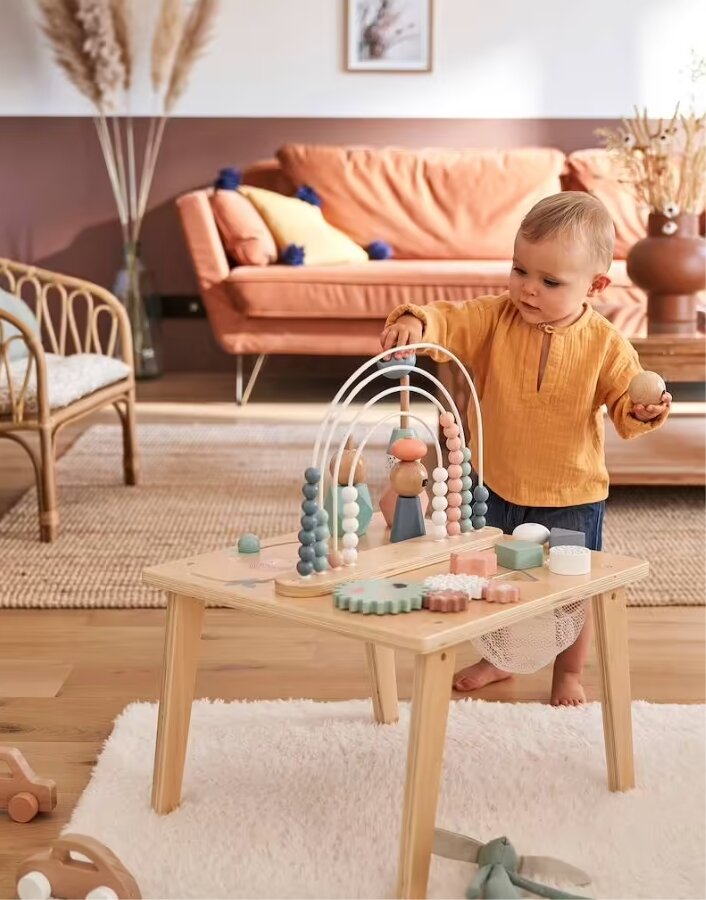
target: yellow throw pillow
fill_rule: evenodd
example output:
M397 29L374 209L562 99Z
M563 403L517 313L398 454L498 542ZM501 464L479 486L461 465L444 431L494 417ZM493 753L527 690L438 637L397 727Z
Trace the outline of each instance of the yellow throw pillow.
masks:
M265 189L242 185L237 190L251 201L265 221L274 238L280 253L293 244L304 248L304 264L310 266L331 265L368 262L367 252L343 233L326 222L319 208L298 198L288 197Z

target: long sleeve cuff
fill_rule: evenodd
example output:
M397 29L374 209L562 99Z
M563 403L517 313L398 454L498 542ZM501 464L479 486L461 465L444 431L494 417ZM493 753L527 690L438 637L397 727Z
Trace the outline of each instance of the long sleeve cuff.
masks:
M663 411L658 417L646 422L641 421L631 414L632 402L626 393L618 402L612 416L615 428L619 435L625 439L632 439L649 433L661 427L669 416L669 408Z
M397 307L389 314L385 323L385 327L388 327L395 323L400 317L406 314L412 314L421 321L426 328L428 322L428 318L423 308L414 304L407 303Z

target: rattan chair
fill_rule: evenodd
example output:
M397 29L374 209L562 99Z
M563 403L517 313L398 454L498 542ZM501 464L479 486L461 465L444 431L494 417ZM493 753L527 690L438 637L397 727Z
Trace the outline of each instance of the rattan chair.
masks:
M25 301L35 313L39 326L39 335L16 317L0 308L0 437L18 442L29 454L35 469L39 510L40 538L46 542L53 541L58 533L59 518L55 477L56 437L61 428L109 404L115 407L123 426L124 478L126 485L136 485L138 474L135 411L135 384L131 331L128 317L119 300L104 288L79 279L0 258L0 287ZM19 340L26 344L27 355L12 361L10 352Z

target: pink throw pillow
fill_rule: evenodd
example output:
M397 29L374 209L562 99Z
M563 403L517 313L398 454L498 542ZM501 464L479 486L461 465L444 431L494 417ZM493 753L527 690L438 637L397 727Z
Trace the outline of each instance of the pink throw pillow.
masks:
M274 239L260 214L250 201L236 190L214 190L210 197L211 208L226 251L239 265L266 266L277 260L277 250Z

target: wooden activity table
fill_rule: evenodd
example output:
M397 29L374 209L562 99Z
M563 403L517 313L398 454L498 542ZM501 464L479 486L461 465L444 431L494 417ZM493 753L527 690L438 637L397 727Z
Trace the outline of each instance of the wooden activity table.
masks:
M286 596L276 591L275 578L294 565L298 544L296 533L264 542L258 558L246 558L225 549L148 568L144 573L144 582L168 592L168 608L151 805L159 815L173 811L180 801L205 602L283 618L362 641L370 675L374 721L391 725L399 719L394 650L413 652L415 660L397 888L398 898L425 897L433 843L448 712L457 647L471 639L578 599L591 600L601 681L605 747L609 789L619 792L634 786L627 622L624 586L648 575L647 561L594 551L590 575L561 576L550 573L546 567L499 575L521 581L521 599L507 606L473 600L466 612L442 614L425 610L395 615L363 615L334 608L330 592L311 597ZM448 570L449 552L460 547L483 549L494 545L501 536L499 530L487 527L475 533L437 544L431 561L419 553L421 568L405 571L397 580L422 580L429 575ZM378 516L360 545L363 550L383 540L384 524ZM364 564L340 572L344 581L372 576ZM380 571L390 575L389 567L377 556Z

